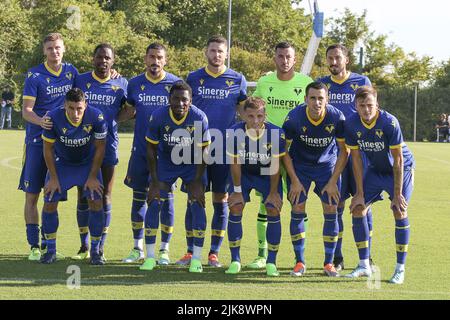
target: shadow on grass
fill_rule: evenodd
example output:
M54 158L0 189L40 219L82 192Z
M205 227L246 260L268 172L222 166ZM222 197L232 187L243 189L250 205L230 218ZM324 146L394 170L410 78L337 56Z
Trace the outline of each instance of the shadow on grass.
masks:
M328 278L324 276L321 269L311 269L302 277L290 277L291 268L279 268L280 276L275 278L266 276L265 269L259 270L244 269L237 275L228 275L224 273L226 268L216 268L205 266L202 274L188 273L188 267L172 265L156 267L153 271L139 271L139 264L125 264L117 260L109 260L105 266L92 266L86 261L75 261L68 259L62 260L50 265L44 265L34 261L28 261L26 256L20 255L0 255L0 287L29 287L59 285L64 285L72 273L67 273L68 267L76 265L80 268L81 280L81 285L104 286L124 286L186 284L208 285L212 283L229 285L236 284L272 285L277 284L310 283L345 282L355 280L342 278Z

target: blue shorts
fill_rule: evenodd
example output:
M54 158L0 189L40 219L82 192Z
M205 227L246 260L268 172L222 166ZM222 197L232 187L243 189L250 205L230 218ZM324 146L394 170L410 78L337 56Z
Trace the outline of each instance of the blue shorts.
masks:
M40 193L45 184L45 180L47 169L43 155L43 144L33 144L29 143L24 145L24 153L23 166L22 170L18 189L28 193L32 193L36 194Z
M44 196L44 202L54 202L63 201L67 199L67 191L75 186L84 187L89 175L92 166L92 162L87 164L79 166L65 164L60 161L56 161L55 164L58 177L61 189L61 193L55 192L51 200L49 198L49 194ZM102 199L102 195L95 192L93 193L94 197L93 199L91 198L91 194L89 190L85 190L82 195L88 199L97 200ZM99 170L97 175L97 179L103 184L101 170ZM45 179L46 183L50 179L50 175L48 173Z
M295 172L298 178L302 184L306 191L306 194L302 193L301 194L299 199L299 203L303 203L307 200L310 187L312 182L316 183L315 184L314 192L317 194L323 203L328 203L328 197L327 193L321 194L322 189L326 186L332 175L335 166L324 166L318 167L304 166L294 165ZM339 178L337 184L339 191L341 187L341 178ZM291 182L288 176L288 190L290 190L290 186ZM333 201L331 202L335 205L338 205Z
M157 173L159 181L167 184L172 186L171 189L173 190L176 182L178 178L182 179L183 185L187 185L193 181L196 175L197 165L189 164L184 164L178 165L168 164L162 165L160 162L157 169ZM206 173L204 173L202 179L203 184L206 188L207 177L206 179Z
M126 176L123 183L134 190L139 190L143 191L148 190L150 177L148 167L148 163L145 155L140 155L133 152L132 153L128 164L128 168Z
M356 185L355 181L352 167L351 158L349 157L347 164L341 174L341 180L340 197L340 201L344 201L352 196L356 193Z
M383 199L381 195L384 190L389 194L389 199L392 200L394 193L394 178L393 174L380 174L369 168L365 173L364 178L364 193L365 201L367 205ZM409 202L413 191L414 183L414 169L405 169L403 175L403 179L402 194L408 204Z
M212 164L207 166L206 172L207 178L207 187L206 191L211 191L215 193L225 193L229 190L230 168L228 164Z
M265 202L270 192L270 176L268 175L261 176L257 175L252 175L242 172L241 177L241 182L242 194L245 202L250 202L250 193L252 189L259 193L263 198L263 202ZM280 177L278 188L278 192L282 200L283 194L282 181ZM229 183L230 185L228 191L229 195L234 192L234 186L230 175Z

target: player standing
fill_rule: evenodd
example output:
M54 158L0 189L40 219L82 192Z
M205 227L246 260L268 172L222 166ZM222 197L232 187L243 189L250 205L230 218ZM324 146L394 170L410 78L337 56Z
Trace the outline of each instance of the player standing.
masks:
M133 144L126 177L124 183L133 190L133 196L131 212L131 219L134 242L134 246L129 255L122 261L129 263L138 261L144 258L143 246L145 214L147 210L147 196L149 184L149 176L145 136L150 118L153 112L160 107L168 105L170 88L174 82L180 80L176 76L164 70L167 60L167 50L162 44L152 43L147 48L144 60L147 71L129 80L127 102L124 114L125 119L127 114L129 118L136 117L134 132ZM162 236L159 264L169 264L169 243L173 230L173 194L171 190L164 200L161 212Z
M111 45L103 43L95 47L93 55L93 59L94 71L84 73L79 75L74 83L74 87L80 88L84 93L88 105L97 108L102 112L108 127L108 134L106 142L105 156L101 168L104 187L103 194L103 209L105 216L105 223L100 244L100 255L104 260L104 246L111 221L112 203L111 197L114 178L115 167L118 163L118 134L117 121L118 115L126 100L127 88L128 81L124 78L120 77L111 80L111 69L115 60L115 52ZM82 197L83 191L80 187L78 191L77 220L80 233L81 245L79 252L72 259L79 260L89 258L88 239L88 223L89 215L88 202L86 198Z
M307 85L313 81L311 78L295 71L296 60L295 53L295 49L289 42L280 42L275 47L274 61L276 68L276 72L272 72L260 78L257 83L256 89L252 96L263 98L266 104L267 121L277 126L281 127L288 113L297 106L304 102L305 90ZM246 267L254 269L264 268L267 254L266 230L267 226L267 215L264 204L261 197L260 207L257 220L258 256ZM284 181L286 179L286 175L282 167L281 173ZM283 185L283 191L286 192L286 182ZM305 222L307 221L307 217L305 217Z
M105 149L105 142L107 135L107 127L102 112L92 107L87 107L83 91L75 87L67 93L63 107L51 111L48 115L53 124L52 128L43 130L42 137L45 162L48 168L45 187L44 205L42 215L42 224L47 242L48 250L40 259L41 263L50 264L56 261L56 238L59 221L57 209L59 201L67 198L67 191L74 186L83 187L84 195L89 201L89 231L91 235L91 265L103 265L104 263L99 253L99 246L104 224L104 219L102 195L103 189L100 168L103 160Z
M208 65L189 74L186 81L191 87L193 92L193 104L205 113L208 118L209 126L213 140L221 138L225 146L225 130L235 123L237 105L247 98L246 93L247 86L245 76L225 66L225 60L227 56L228 46L227 40L220 36L215 36L208 39L205 53ZM228 204L227 199L229 167L226 163L225 147L222 150L211 150L211 156L214 162L207 167L207 176L208 180L207 189L212 191L212 199L214 210L211 225L211 246L208 256L208 265L216 267L221 267L218 256L225 232L228 218ZM187 253L176 263L184 265L189 263L192 253L192 242L191 213L187 210L186 217L186 223ZM213 131L218 133L213 135Z
M366 85L370 86L371 82L366 76L351 72L347 68L349 61L349 56L348 49L344 46L340 44L335 44L328 47L326 51L326 60L331 75L320 78L316 80L327 84L329 95L329 103L338 109L348 118L357 112L355 102L355 91L360 87ZM351 161L349 161L341 176L342 180L341 189L341 198L338 207L338 213L339 235L333 263L337 271L344 269L344 262L342 250L342 241L344 228L343 219L343 214L345 207L345 200L355 193L355 184L351 166ZM370 209L367 214L367 218L369 223L370 236L369 245L370 246L372 234L372 215ZM372 259L370 261L372 265Z
M328 97L328 91L326 85L320 82L313 82L306 87L305 104L298 106L289 113L283 125L288 145L290 145L289 153L293 161L295 172L303 187L298 204L292 203L292 207L290 227L291 238L296 258L296 264L291 274L295 276L302 276L306 270L304 251L305 234L304 227L304 221L308 192L312 182L316 183L314 191L321 199L324 217L323 236L325 254L324 265L324 271L326 275L334 277L339 276L332 263L338 235L337 210L337 205L339 201L340 175L346 164L348 156L348 152L345 146L344 131L344 124L345 118L343 113L327 103ZM290 183L288 178L288 191Z
M381 194L385 190L389 195L395 222L395 234L397 258L397 264L390 282L396 284L403 284L405 274L405 262L408 249L410 230L407 208L413 190L415 161L410 151L404 142L401 129L398 120L392 115L385 111L380 109L377 100L377 92L373 87L364 86L356 90L356 107L358 113L350 117L345 124L345 135L346 143L351 150L353 169L357 188L351 204L354 238L358 249L360 261L357 267L347 276L351 278L371 275L372 271L369 264L370 249L369 244L369 231L366 213L372 203L382 199ZM361 159L362 152L366 157L366 164Z

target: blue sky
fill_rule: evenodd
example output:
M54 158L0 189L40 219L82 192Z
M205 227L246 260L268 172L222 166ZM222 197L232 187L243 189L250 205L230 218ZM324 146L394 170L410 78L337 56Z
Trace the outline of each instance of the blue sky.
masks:
M318 0L320 11L324 12L326 18L338 16L343 13L345 7L349 8L354 13L360 14L367 8L367 19L370 24L370 30L375 32L375 34L384 34L388 35L388 43L394 43L401 47L407 53L414 51L420 56L428 55L433 57L435 62L450 60L450 40L447 35L450 30L450 1L440 0L429 0L425 1L411 0ZM309 9L308 0L303 0L302 7L306 9L305 13L310 13ZM312 5L314 0L310 0Z

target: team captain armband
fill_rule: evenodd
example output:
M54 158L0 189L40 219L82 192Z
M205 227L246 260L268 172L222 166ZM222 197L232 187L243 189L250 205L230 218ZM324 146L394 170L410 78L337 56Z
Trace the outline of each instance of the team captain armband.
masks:
M101 139L105 139L107 135L107 134L106 130L105 132L97 133L98 132L94 133L95 140L96 139L101 140Z

